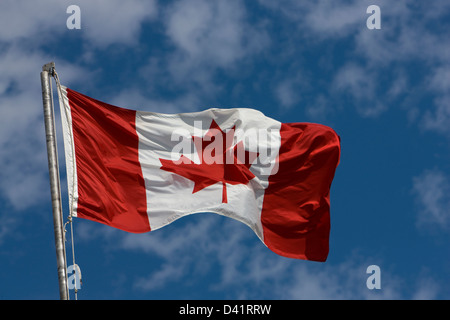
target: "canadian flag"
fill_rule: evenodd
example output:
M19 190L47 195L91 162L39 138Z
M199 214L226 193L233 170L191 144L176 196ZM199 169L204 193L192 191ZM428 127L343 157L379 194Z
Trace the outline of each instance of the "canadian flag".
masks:
M325 262L329 251L330 215L330 188L340 157L340 139L333 130L323 125L307 123L281 123L265 116L257 110L241 108L231 109L211 109L193 113L165 114L124 109L91 98L61 85L60 98L71 215L95 221L129 232L142 233L158 229L186 215L202 212L212 212L238 220L249 226L266 246L276 253L286 257Z

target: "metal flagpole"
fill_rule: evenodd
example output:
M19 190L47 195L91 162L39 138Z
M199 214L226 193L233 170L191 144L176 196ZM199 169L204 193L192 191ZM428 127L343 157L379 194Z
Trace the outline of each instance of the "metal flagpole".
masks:
M51 81L50 77L54 72L55 64L52 62L42 66L41 79L42 93L44 112L44 116L49 170L51 193L55 241L60 297L61 300L69 300L67 274L66 256L64 238L63 222L60 185L60 180L58 159L57 152L56 135Z

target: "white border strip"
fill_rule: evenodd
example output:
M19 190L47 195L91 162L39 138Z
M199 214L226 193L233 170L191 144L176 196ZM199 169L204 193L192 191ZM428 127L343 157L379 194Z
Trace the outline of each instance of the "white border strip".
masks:
M78 190L78 186L76 166L75 148L74 143L73 135L71 111L68 97L67 96L67 88L61 85L58 89L58 93L63 132L66 166L68 190L70 215L73 217L77 217Z

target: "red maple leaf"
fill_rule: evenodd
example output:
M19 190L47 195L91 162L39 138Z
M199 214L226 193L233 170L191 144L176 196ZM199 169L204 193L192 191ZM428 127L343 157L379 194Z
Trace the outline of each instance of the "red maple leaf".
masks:
M246 184L256 176L249 169L253 162L258 157L258 153L245 150L242 140L233 147L233 142L235 127L225 133L221 129L213 119L208 131L204 137L192 137L200 159L200 164L195 163L190 159L182 155L179 160L175 161L160 158L161 165L162 170L168 171L184 177L195 182L193 194L207 187L220 182L223 186L222 197L222 203L227 203L227 190L226 184L236 185L239 184Z

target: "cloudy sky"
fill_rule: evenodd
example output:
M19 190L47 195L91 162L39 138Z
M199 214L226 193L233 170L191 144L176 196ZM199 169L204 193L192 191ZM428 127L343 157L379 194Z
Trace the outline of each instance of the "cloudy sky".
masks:
M281 122L315 122L331 126L341 137L342 156L331 190L331 222L330 253L327 262L321 263L283 258L268 250L247 226L231 219L208 213L183 218L162 229L143 235L128 234L93 222L78 219L74 222L76 262L81 266L83 285L77 296L81 299L450 299L450 99L450 2L446 0L425 1L349 0L345 1L239 0L117 0L79 1L43 0L1 0L0 6L0 299L59 299L39 73L44 64L53 60L62 83L75 90L109 103L138 110L172 113L198 111L213 107L252 107ZM57 119L64 211L68 211L64 159L59 116L57 112ZM81 29L67 29L67 7L74 4L81 8ZM369 290L366 285L369 265L379 265L381 273L381 289ZM370 15L366 11L371 4L381 8L381 29L368 29L366 22Z

